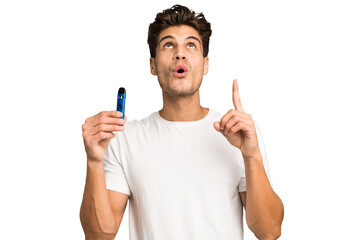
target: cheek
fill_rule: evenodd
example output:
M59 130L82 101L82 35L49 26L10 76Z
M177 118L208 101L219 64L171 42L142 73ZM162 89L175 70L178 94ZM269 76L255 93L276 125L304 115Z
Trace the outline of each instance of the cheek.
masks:
M156 65L156 67L157 75L160 81L164 81L171 75L171 71L168 69L170 69L168 65L164 64L164 62L161 63Z
M202 75L204 71L204 61L201 59L200 59L195 63L197 64L194 64L195 71L193 71L197 74L198 74Z
M158 71L167 71L165 70L169 69L169 65L170 61L166 59L162 58L158 59L156 62L156 66Z

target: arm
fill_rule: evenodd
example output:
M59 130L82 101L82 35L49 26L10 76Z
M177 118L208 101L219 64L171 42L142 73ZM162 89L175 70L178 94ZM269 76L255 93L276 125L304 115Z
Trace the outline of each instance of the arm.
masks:
M102 164L95 164L88 162L85 188L80 213L80 218L86 239L114 239L124 214L129 196L123 193L107 190L105 180L104 169Z
M246 211L246 219L249 229L255 234L257 238L266 240L267 239L276 239L280 237L281 233L281 225L284 214L284 208L281 200L278 196L272 189L263 166L261 153L258 158L250 159L244 159L247 189L246 193L241 191L240 196Z
M221 132L232 145L240 150L244 159L247 191L247 193L240 193L242 201L246 207L246 219L249 227L259 239L267 240L268 239L277 239L281 233L281 225L283 218L284 210L283 205L280 199L272 189L269 182L263 165L263 161L258 142L255 124L250 114L245 113L241 103L238 88L237 80L233 80L233 102L235 109L230 109L220 120L220 122L214 122L214 128L219 132Z
M87 119L83 125L83 133L85 148L87 155L87 174L82 204L80 210L80 218L86 239L114 239L121 222L129 196L125 194L108 190L106 187L105 176L103 163L104 153L111 139L115 136L111 131L123 130L125 126L119 126L124 124L127 119L120 119L122 114L120 112L113 111L109 112L103 112Z

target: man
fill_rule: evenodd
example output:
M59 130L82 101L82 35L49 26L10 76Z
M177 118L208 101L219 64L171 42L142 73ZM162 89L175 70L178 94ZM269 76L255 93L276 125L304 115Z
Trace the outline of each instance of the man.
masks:
M202 14L196 14L184 6L176 5L158 14L155 20L149 27L148 40L151 55L150 62L151 73L157 76L163 95L163 108L140 121L136 120L126 122L127 118L121 119L122 113L114 111L102 112L86 120L82 127L85 147L87 154L87 176L80 216L86 239L114 239L121 222L129 199L129 206L130 239L134 240L213 239L236 240L243 239L243 206L246 211L246 220L249 227L259 239L277 239L280 235L283 216L283 204L272 188L267 175L268 171L264 146L257 125L248 113L244 112L239 98L237 81L233 81L233 101L235 109L231 109L224 116L209 108L204 108L200 105L199 90L203 76L208 72L208 49L211 27Z

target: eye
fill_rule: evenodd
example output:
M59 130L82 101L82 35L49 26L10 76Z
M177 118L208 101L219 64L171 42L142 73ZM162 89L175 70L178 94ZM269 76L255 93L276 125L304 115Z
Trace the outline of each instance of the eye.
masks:
M173 46L173 44L171 43L166 43L164 46L164 48L172 48Z
M195 48L195 44L191 43L189 43L188 46L190 48Z

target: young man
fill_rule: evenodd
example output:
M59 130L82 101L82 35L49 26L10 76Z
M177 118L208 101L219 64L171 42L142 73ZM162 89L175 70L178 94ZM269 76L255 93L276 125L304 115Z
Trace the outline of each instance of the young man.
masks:
M243 206L246 211L246 220L249 227L259 239L277 239L280 235L283 216L283 206L281 200L272 189L268 176L268 170L265 149L257 125L248 113L244 112L239 98L237 81L233 81L233 101L235 109L231 109L224 115L200 105L199 90L203 77L208 71L208 49L211 27L202 14L196 14L184 6L176 5L158 14L149 28L148 41L151 55L150 62L151 73L158 76L163 95L163 108L140 121L136 120L126 122L127 118L121 119L122 113L114 111L102 112L86 120L82 127L85 147L87 154L87 176L80 216L86 239L114 239L121 222L129 199L130 240L214 239L235 240L243 239Z

